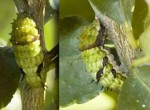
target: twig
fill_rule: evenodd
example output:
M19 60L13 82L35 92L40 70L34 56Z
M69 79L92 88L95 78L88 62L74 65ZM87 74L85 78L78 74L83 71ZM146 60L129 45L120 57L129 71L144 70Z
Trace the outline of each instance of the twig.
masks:
M26 13L30 14L30 15L36 23L37 28L39 32L40 36L41 45L45 51L45 46L43 30L43 23L44 25L43 21L44 13L45 4L45 0L14 0L15 3L20 14L22 13ZM31 89L28 91L27 91L23 88L21 88L22 107L23 110L43 110L44 108L44 90L41 88L35 88ZM45 75L44 77L46 77L46 75L47 74L42 74Z
M118 24L114 21L103 15L99 13L99 15L97 16L99 16L102 23L106 28L110 37L114 43L120 59L125 67L127 67L126 70L130 70L132 67L132 61L135 56L135 50L133 49L132 48L129 43L127 37L127 35L125 31L124 26Z

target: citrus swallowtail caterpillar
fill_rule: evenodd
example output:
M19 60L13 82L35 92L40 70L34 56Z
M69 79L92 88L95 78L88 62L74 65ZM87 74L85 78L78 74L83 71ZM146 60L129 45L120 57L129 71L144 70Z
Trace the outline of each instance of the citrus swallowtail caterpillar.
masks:
M114 56L105 48L104 43L104 42L106 38L104 26L100 25L100 24L99 20L95 20L94 22L89 25L84 27L79 38L79 48L81 51L81 55L86 65L86 68L88 72L92 75L93 79L93 81L97 81L96 82L101 84L103 88L104 87L109 88L113 90L117 90L117 91L121 90L121 88L126 77L122 75L121 70L120 72L119 67L114 60Z
M36 29L36 25L34 21L28 16L24 14L20 15L19 13L17 16L17 18L12 24L12 29L11 36L12 36L10 40L12 43L12 45L14 52L16 60L16 61L18 65L21 69L23 74L24 74L24 79L27 84L32 88L37 87L41 87L41 84L43 88L43 86L42 79L41 81L40 73L42 69L43 65L43 54L42 49L40 45L40 37L38 33L38 30Z

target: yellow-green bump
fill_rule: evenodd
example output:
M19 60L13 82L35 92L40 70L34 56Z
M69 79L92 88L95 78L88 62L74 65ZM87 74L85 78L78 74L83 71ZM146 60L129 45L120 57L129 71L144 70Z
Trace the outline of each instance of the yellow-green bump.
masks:
M93 45L95 43L97 36L99 33L98 31L100 30L100 25L99 20L94 20L93 23L90 24L90 25L83 27L83 29L79 38L79 49L81 49L81 50L86 48L90 45Z
M118 68L119 68L114 60L113 55L111 55L109 51L104 48L99 46L100 47L92 47L96 40L99 33L100 28L100 24L98 20L94 20L94 22L89 25L84 27L79 38L79 48L81 51L81 55L85 63L87 71L91 74L92 78L97 82L97 81L96 77L99 70L103 70L104 71L100 74L102 75L100 78L99 85L100 83L103 87L107 87L114 90L120 91L124 81L127 78L121 74ZM105 66L103 68L104 57L107 57L108 59ZM112 73L113 68L116 72L117 73Z
M16 60L17 63L20 68L22 68L22 69L25 74L25 79L26 83L31 87L29 88L40 87L41 87L41 83L43 83L40 77L38 76L37 75L37 71L38 67L43 61L43 55L42 48L40 44L39 36L38 31L36 28L36 24L35 23L29 16L25 15L20 15L18 14L17 18L12 25L12 29L11 36L12 36L10 40L12 43L15 56Z

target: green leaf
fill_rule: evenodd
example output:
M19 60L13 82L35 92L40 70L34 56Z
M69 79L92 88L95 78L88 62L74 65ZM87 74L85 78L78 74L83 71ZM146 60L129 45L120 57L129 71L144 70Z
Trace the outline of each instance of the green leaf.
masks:
M119 0L90 0L91 5L93 8L97 16L99 12L102 14L103 14L116 21L121 24L122 23L124 22L125 18L121 11L120 4L119 5Z
M134 74L131 74L124 84L122 90L122 91L119 96L118 105L118 109L116 110L150 110L150 80L149 81L150 73L149 75L150 70L150 66L141 66L143 67L138 67L138 68L134 70Z
M86 102L91 99L97 96L101 90L101 86L96 84L97 83L90 83L92 80L91 74L87 73L85 64L80 55L80 51L78 50L79 42L79 36L81 32L82 27L86 24L87 24L86 21L85 21L79 17L68 17L61 20L60 21L60 53L60 57L59 64L60 68L59 85L59 93L60 99L59 99L61 107L62 106L66 106L75 103L82 103Z
M4 48L0 48L0 109L4 107L10 102L13 97L13 95L15 92L18 86L18 84L20 77L21 74L19 69L16 63L15 58L13 53L12 48L8 47L2 47Z
M143 0L135 0L135 6L133 14L132 23L132 27L135 38L138 39L140 35L144 30L144 22L143 22L145 18L148 11L148 8L146 2Z
M11 0L4 1L2 0L0 2L0 29L1 27L0 32L0 38L1 38L7 41L10 39L10 36L11 35L7 34L11 32L11 28L10 24L12 21L16 16L15 5L13 1Z
M122 13L125 18L126 22L131 26L132 19L134 8L135 0L119 0L120 2L120 9L122 9Z
M88 0L60 0L60 5L59 3L60 7L59 6L60 10L59 8L60 12L60 18L62 18L68 16L79 16L84 18L90 22L92 22L94 18L95 17L94 12L91 7L89 3L88 4Z
M44 36L46 49L49 51L58 43L58 21L55 16L54 17L50 17L52 18L44 25Z
M116 22L117 23L122 26L123 30L124 30L127 38L129 42L129 43L133 49L137 49L137 44L133 35L132 30L132 25L131 27L132 22L132 18L133 12L132 10L134 6L134 0L89 0L90 3L97 16L98 17L100 18L102 22L106 22L104 24L108 23L107 22L107 20L105 20L105 18L110 19ZM129 8L127 10L125 7L125 6Z
M79 17L65 17L64 19L60 20L59 27L60 32L59 30L60 37L59 41L60 45L59 47L60 53L60 58L68 57L73 56L79 54L80 54L80 52L78 48L78 41L79 43L78 39L79 40L78 36L81 32L81 27L87 24L87 22L83 19Z
M134 0L89 0L91 5L94 10L97 16L98 15L99 17L99 13L100 13L106 16L119 23L119 24L123 24L126 21L128 21L129 25L132 19L132 14L131 9L133 8L134 4ZM129 8L126 8L127 7Z
M59 8L59 0L49 0L50 4L53 9L58 10Z

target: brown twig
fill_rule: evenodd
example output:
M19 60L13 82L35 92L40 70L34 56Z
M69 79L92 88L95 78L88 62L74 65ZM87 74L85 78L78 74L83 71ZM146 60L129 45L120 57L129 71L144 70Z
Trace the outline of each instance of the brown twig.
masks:
M30 14L30 15L36 23L36 25L40 35L41 45L45 52L45 49L46 51L45 47L43 27L44 22L43 20L44 16L45 0L14 0L15 3L17 7L19 14L26 13ZM28 91L21 87L21 91L22 105L22 109L25 110L43 110L44 108L44 90L41 88L35 88L31 89ZM46 74L42 74L43 77L46 77ZM42 70L45 72L47 71Z
M116 22L106 16L103 15L99 13L99 15L97 16L99 16L102 23L106 28L108 32L109 36L113 42L116 48L117 52L122 64L125 65L126 68L124 69L129 71L132 67L132 61L135 56L135 51L131 46L129 43L128 39L127 38L127 33L125 31L125 27L122 25L117 24Z

